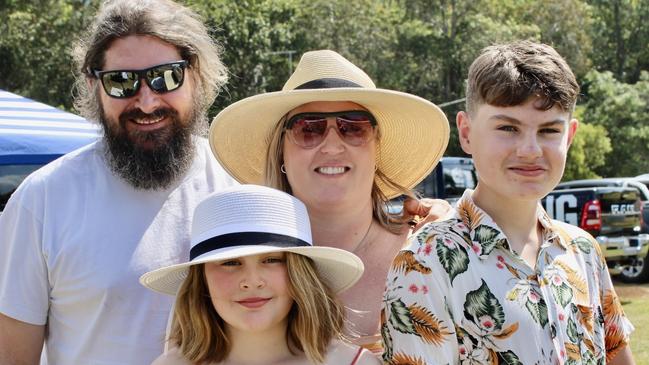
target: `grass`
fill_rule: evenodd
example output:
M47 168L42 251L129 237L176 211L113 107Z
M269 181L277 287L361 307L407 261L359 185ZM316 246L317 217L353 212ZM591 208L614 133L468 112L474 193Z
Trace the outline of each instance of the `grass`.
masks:
M631 336L631 348L637 365L649 365L649 284L625 284L616 281L614 285L622 303L626 314L636 329Z

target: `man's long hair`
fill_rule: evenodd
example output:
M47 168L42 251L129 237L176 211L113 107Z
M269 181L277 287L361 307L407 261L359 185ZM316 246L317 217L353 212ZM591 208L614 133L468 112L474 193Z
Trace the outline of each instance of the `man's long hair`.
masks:
M155 37L177 48L182 58L189 62L189 68L194 71L196 86L193 95L196 100L195 116L202 124L207 125L207 111L215 99L220 89L227 81L227 71L221 60L221 46L210 37L208 30L198 14L186 7L169 0L108 0L102 4L85 37L76 43L73 54L76 65L75 100L75 107L87 120L100 121L100 106L97 93L100 87L98 81L91 90L86 78L95 78L91 70L101 70L104 65L106 51L114 40L131 35L146 35Z

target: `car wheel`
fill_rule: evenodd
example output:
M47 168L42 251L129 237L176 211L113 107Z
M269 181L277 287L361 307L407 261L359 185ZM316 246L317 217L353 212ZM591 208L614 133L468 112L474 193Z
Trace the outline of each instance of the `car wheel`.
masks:
M647 257L643 258L637 257L628 265L623 266L620 275L620 279L626 282L633 283L643 283L649 281L649 266L648 262Z

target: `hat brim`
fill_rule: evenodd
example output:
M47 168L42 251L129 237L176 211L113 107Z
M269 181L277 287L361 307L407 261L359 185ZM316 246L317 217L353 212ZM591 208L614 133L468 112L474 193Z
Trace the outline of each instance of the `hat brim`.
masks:
M363 88L335 88L329 89L290 90L261 94L244 99L232 104L220 112L214 119L210 127L209 142L214 155L228 173L241 183L254 184L264 184L264 172L272 130L286 113L298 106L315 101L350 101L361 105L370 111L376 118L380 134L380 139L377 150L377 166L384 174L399 185L409 189L414 187L429 174L442 157L449 141L449 126L445 115L436 105L418 96L391 90ZM396 197L401 193L379 181L379 187L388 198Z
M175 295L187 276L190 266L210 262L226 260L241 257L277 252L291 252L309 257L313 260L322 279L328 284L331 289L337 293L344 291L356 283L363 274L364 266L361 260L355 255L345 250L329 247L314 246L292 247L281 247L262 245L252 245L248 246L234 246L214 252L207 253L189 262L173 265L148 272L140 277L140 283L146 287L157 292L170 295Z

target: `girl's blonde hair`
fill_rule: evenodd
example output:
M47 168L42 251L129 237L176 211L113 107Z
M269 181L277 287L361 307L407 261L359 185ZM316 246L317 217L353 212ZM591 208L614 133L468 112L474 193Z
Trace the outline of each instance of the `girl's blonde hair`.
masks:
M324 363L328 346L333 339L343 338L344 308L334 293L318 273L312 260L305 256L286 252L286 263L289 281L289 292L294 301L293 305L288 315L287 343L292 353L303 352L312 363ZM204 264L190 266L188 275L178 292L169 340L177 346L185 358L197 364L223 361L230 354L231 342L227 335L225 323L216 311L211 301L204 273Z
M286 115L280 119L280 120L272 131L268 145L266 164L264 174L264 183L268 186L288 193L293 194L292 190L287 178L286 174L281 172L281 167L284 161L283 148L285 141L285 131L284 127L286 119ZM380 181L385 185L400 192L404 195L414 197L413 192L409 189L400 185L387 176L377 167L375 171L371 195L373 210L373 218L383 227L389 231L395 233L399 233L405 223L400 217L402 216L389 213L387 207L389 200L379 187L377 182ZM377 144L377 156L380 156L380 147L379 143L381 130L377 128L376 138Z

